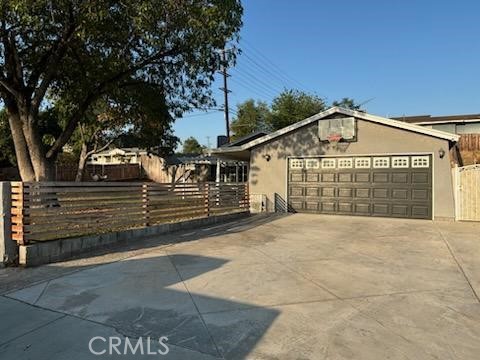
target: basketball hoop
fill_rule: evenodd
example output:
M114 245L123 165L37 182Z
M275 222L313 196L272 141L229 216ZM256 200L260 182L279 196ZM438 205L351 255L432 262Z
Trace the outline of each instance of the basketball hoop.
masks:
M342 135L338 134L334 133L336 134L331 134L327 136L327 140L332 148L333 149L337 149L338 145L342 138Z

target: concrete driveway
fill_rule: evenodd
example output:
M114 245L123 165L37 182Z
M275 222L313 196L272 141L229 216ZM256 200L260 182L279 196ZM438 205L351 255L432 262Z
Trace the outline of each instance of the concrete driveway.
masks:
M351 217L336 217L297 214L286 216L256 216L223 225L141 241L136 248L118 249L110 254L31 269L6 269L0 275L4 293L0 298L0 359L40 359L163 358L159 354L130 356L97 356L90 353L88 345L93 336L120 338L122 351L125 338L142 340L145 347L150 340L166 335L169 352L164 358L179 359L440 359L476 359L480 353L480 224ZM109 350L107 343L100 339L94 343L94 351Z

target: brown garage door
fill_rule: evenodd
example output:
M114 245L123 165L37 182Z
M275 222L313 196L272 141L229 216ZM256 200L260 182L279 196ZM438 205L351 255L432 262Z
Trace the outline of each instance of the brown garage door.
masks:
M290 158L288 166L288 196L289 210L295 212L306 212L336 214L391 217L432 219L432 162L431 155L383 155L376 156L329 157L309 158Z

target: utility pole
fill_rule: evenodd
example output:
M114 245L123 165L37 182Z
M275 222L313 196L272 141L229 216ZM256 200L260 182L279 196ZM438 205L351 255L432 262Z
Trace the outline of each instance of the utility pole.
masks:
M224 92L224 113L226 125L226 132L227 142L230 142L229 116L228 94L231 90L228 90L227 79L229 76L227 72L227 68L226 49L222 49L222 60L223 64L222 66L223 84L223 88L219 88Z

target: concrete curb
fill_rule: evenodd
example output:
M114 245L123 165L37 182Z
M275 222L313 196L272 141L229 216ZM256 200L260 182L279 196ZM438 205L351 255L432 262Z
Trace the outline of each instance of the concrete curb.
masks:
M238 212L238 213L207 217L179 222L163 224L137 229L94 235L48 241L19 246L19 264L26 267L33 266L66 260L78 255L97 249L105 248L113 245L126 244L136 241L140 238L153 236L183 230L224 222L242 217L249 216L249 212Z

